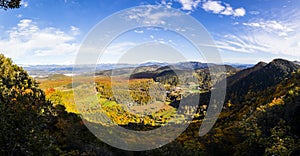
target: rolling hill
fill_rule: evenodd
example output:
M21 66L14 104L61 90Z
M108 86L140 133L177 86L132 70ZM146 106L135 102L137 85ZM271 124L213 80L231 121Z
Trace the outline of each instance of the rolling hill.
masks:
M260 62L253 67L243 70L227 78L227 85L228 85L227 94L231 99L235 99L237 100L234 102L238 102L242 101L244 96L249 93L254 92L261 91L266 89L269 87L277 85L284 80L289 78L291 77L293 73L297 72L298 69L300 69L300 65L294 63L286 60L280 59L274 59L272 62L268 63Z

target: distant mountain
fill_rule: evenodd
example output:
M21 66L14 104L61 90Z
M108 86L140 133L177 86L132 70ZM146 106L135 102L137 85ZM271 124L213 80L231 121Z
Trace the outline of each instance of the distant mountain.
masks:
M171 63L161 62L148 62L140 64L128 64L124 63L112 64L114 63L98 64L96 67L96 74L103 75L110 75L113 69L114 71L114 75L122 75L127 74L134 69L135 73L142 72L146 72L155 70L161 67L168 66L173 67L171 68L181 70L192 69L196 69L194 70L202 69L206 69L210 66L217 66L217 64L209 63L204 63L192 61L188 62ZM43 77L55 74L72 74L74 65L19 65L22 66L31 76L36 77ZM226 66L232 68L230 67L236 68L233 70L239 69L243 69L252 65L235 64L231 65L231 64L228 65L224 65ZM84 64L81 69L79 65L79 68L75 70L77 72L85 74L86 72L84 69Z
M239 101L243 100L244 97L247 93L260 91L272 86L279 84L282 81L286 79L291 77L292 73L298 71L296 70L300 69L300 65L294 63L286 60L280 59L274 59L273 61L268 64L263 62L260 62L253 67L243 70L234 75L227 78L227 95L228 95L230 99L236 99Z
M207 153L213 153L217 155L296 155L300 155L300 142L299 138L300 134L300 88L300 74L299 67L296 63L281 59L276 59L269 63L261 62L251 68L243 70L228 78L228 84L227 99L224 105L224 108L218 118L218 120L214 127L207 135L202 138L204 143L211 142L206 145L208 150ZM208 98L206 104L211 99Z
M145 62L147 63L143 63L138 65L139 67L146 66L166 66L170 64L171 63L161 62Z
M226 63L226 64L231 66L235 68L241 69L245 69L253 67L255 64L238 64Z
M172 65L180 69L201 69L208 68L208 67L216 64L208 63L195 62L192 61L188 62L182 62L174 64Z
M120 63L122 64L98 64L96 68L96 70L107 70L116 69L123 68L127 68L135 66L136 65L130 64Z
M298 65L300 65L300 62L298 61L296 61L292 62Z
M182 69L179 69L173 66L165 66L158 68L155 70L150 71L145 70L140 72L137 71L131 75L131 78L152 78L156 81L162 80L165 79L169 79L175 76L180 76L191 73L190 72L190 71Z

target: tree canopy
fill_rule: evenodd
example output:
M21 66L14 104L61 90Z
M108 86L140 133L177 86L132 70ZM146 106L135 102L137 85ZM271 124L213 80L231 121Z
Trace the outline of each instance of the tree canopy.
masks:
M6 58L2 55L0 55L0 132L1 130L0 139L1 153L10 154L22 153L28 155L41 152L50 144L51 140L47 134L49 124L53 118L53 108L51 103L46 100L43 91L38 88L36 82L20 67L14 65L10 59Z
M0 0L0 8L5 10L9 9L13 9L18 8L21 6L21 1L23 0Z

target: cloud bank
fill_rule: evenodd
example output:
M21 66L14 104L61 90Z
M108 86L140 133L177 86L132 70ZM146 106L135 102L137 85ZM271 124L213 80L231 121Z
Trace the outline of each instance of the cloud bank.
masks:
M30 19L21 19L17 25L6 32L7 37L4 39L0 39L0 44L1 50L0 52L4 54L9 57L18 58L16 59L25 58L29 56L34 57L39 57L37 56L44 57L55 56L74 55L80 45L76 43L76 37L80 32L79 28L70 25L70 29L66 32L56 28L52 27L41 28L35 23Z
M171 7L175 1L181 5L181 9L187 11L194 11L199 8L201 8L205 11L210 13L223 15L227 16L242 17L246 15L246 10L242 7L241 7L234 9L230 4L219 1L209 0L173 0L165 1L167 0L162 0L161 3L163 5L168 6L166 7Z

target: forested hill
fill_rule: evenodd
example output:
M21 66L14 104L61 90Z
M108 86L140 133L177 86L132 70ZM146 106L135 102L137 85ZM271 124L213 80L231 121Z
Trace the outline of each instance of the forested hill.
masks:
M261 62L252 68L244 70L229 78L228 79L229 83L227 97L227 101L214 129L205 136L203 142L206 146L207 152L216 155L291 155L296 156L300 155L300 129L299 125L300 121L300 73L299 66L291 62L277 58L268 64Z
M227 78L227 86L228 84L227 94L228 98L235 101L235 102L239 102L243 101L246 95L267 89L268 87L275 86L286 79L291 78L292 74L296 72L300 69L300 65L294 63L286 60L280 59L275 59L269 63L260 62L253 67L243 70Z
M296 156L300 155L300 89L300 68L298 63L280 59L276 59L269 63L260 62L253 67L239 71L231 66L226 67L229 74L226 101L217 122L211 131L203 137L198 136L199 127L204 116L204 106L187 130L172 142L155 150L140 152L129 152L114 148L100 141L86 128L78 114L66 113L64 105L68 104L60 102L54 105L46 99L44 93L33 79L20 67L13 64L11 60L0 54L0 155L122 155L183 155L229 155L289 155ZM138 73L146 69L154 71L160 68L161 74L156 78L167 79L173 76L170 68L163 68L156 66L141 67ZM203 81L209 81L207 68L198 68L195 75ZM123 120L130 118L117 111L111 111L111 113ZM146 127L151 125L139 122L122 126L142 125ZM114 108L115 101L104 100ZM174 109L165 109L164 116L169 116L169 111ZM209 99L200 98L202 104ZM49 77L52 83L57 77ZM143 82L144 79L136 79L137 82ZM69 83L65 77L60 77ZM199 67L201 64L193 64Z
M6 58L2 55L0 55L0 119L1 119L0 126L0 138L1 154L30 154L42 152L49 145L51 141L45 129L48 128L49 124L54 116L51 113L53 108L50 102L46 101L43 91L38 88L34 80L29 77L26 71L16 65L13 65L11 60Z
M22 68L12 63L12 61L0 54L0 136L0 155L94 155L98 154L109 155L109 151L105 150L105 145L98 140L88 130L81 122L81 118L74 114L66 112L64 106L60 105L53 106L52 103L45 99L44 92L38 88L38 84L31 78L29 76L26 71Z

